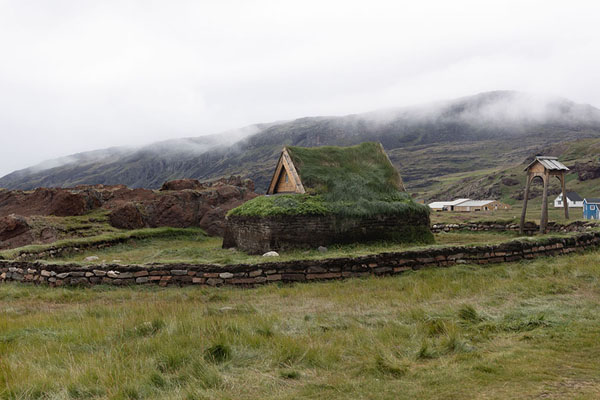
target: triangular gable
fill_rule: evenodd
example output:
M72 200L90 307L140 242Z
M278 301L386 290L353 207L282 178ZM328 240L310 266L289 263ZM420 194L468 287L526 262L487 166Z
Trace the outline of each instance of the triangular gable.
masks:
M284 148L281 154L274 174L268 189L267 194L286 193L306 193L296 169L286 148ZM287 181L283 180L287 175Z

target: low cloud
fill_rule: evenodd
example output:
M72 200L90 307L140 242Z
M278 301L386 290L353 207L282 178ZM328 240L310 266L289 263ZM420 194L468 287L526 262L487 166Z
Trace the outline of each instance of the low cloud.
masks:
M323 1L310 0L295 3L270 1L170 2L136 0L92 2L61 0L56 2L0 0L0 135L0 175L64 155L113 146L140 146L162 140L222 133L225 138L236 128L264 122L314 115L350 114L383 108L393 108L464 96L490 90L511 89L553 97L564 96L578 102L600 105L600 54L600 32L595 26L600 7L596 2L565 3L549 1L459 2ZM532 118L545 118L548 110L538 109L534 100L524 99L521 106L491 107L488 118L520 118L526 110ZM204 145L191 141L190 148Z

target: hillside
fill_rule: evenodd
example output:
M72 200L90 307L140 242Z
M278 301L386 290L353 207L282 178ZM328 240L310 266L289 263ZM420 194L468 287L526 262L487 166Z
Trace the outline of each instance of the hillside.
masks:
M525 175L523 171L533 157L533 152L526 158L511 165L500 165L483 169L445 175L438 178L427 187L427 193L430 197L443 198L478 197L483 198L497 198L509 204L522 203L525 180ZM566 174L567 191L575 191L584 197L598 197L600 193L600 139L581 139L579 140L556 143L540 149L537 153L556 156L571 170ZM549 192L551 199L561 191L559 179L551 179L549 187ZM530 191L530 198L542 197L542 185L535 182Z
M131 187L158 188L164 181L186 177L204 180L229 175L241 175L256 181L258 193L265 190L282 146L354 145L366 141L378 141L383 144L392 161L400 171L408 190L426 198L436 197L433 188L440 185L440 177L483 170L512 167L532 155L558 143L590 138L600 138L600 109L559 98L542 98L518 92L497 91L426 105L337 117L310 117L289 121L251 126L235 133L163 142L136 149L119 148L81 154L12 173L0 179L0 187L15 189L30 189L41 186L74 186L80 184L125 184Z

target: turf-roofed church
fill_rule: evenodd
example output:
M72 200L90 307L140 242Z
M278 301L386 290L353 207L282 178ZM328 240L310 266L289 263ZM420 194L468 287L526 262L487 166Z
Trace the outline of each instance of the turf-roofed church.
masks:
M344 147L328 146L309 148L291 146L284 148L279 158L266 196L260 196L229 212L223 246L239 248L250 253L256 253L297 247L312 248L340 243L383 241L428 243L434 241L429 226L429 208L416 203L405 190L400 174L392 164L380 143L367 142L356 146Z

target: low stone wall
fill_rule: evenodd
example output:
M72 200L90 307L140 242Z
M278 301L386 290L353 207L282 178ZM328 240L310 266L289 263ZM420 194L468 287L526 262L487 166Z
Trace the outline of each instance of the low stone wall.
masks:
M261 254L274 250L282 250L301 247L312 248L334 244L384 240L399 242L411 242L418 241L429 242L434 240L430 230L429 216L424 213L407 214L409 215L384 215L369 217L355 218L332 216L283 216L263 217L231 216L227 218L225 234L223 242L223 248L235 247L251 254Z
M457 231L497 231L501 232L508 231L519 231L519 224L502 222L469 222L465 223L455 224L450 223L444 224L433 224L430 230L434 233ZM553 222L549 222L547 228L549 232L559 232L563 233L572 232L582 232L599 226L596 222L575 221L569 224L564 225ZM539 232L539 225L532 222L527 222L524 227L524 233L530 235L535 234Z
M539 257L561 255L600 247L600 232L577 233L567 238L541 238L537 240L517 240L491 246L468 246L436 248L379 254L353 258L336 258L321 260L305 260L282 262L271 262L252 265L245 264L224 266L205 264L194 265L186 264L157 264L124 266L114 265L81 266L73 264L49 264L38 262L0 260L0 282L18 281L55 286L70 285L94 285L98 284L119 285L194 285L217 286L225 285L244 286L253 286L273 282L290 282L338 279L350 277L393 275L428 267L445 267L457 264L481 264L510 262Z

